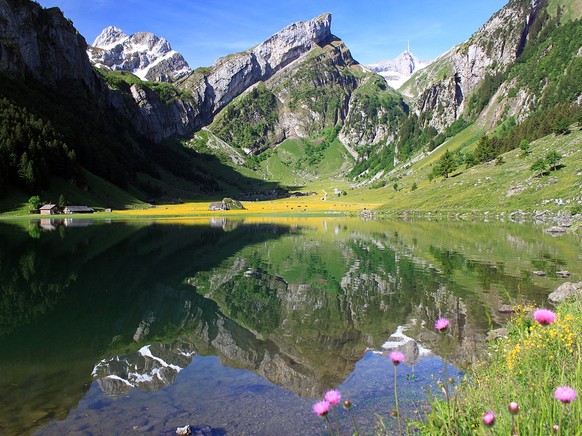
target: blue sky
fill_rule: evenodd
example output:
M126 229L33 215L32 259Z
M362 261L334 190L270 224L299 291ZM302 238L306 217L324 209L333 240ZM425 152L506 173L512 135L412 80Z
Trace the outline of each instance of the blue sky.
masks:
M244 50L258 44L292 22L308 20L326 12L332 13L332 33L344 41L357 61L364 64L394 58L406 48L409 40L412 53L423 60L433 59L453 46L466 40L488 20L490 16L506 4L508 0L407 0L227 0L221 1L177 0L37 0L44 7L58 6L90 44L105 27L112 25L121 28L127 35L140 31L149 31L166 38L174 49L182 53L192 68L212 65L218 57Z

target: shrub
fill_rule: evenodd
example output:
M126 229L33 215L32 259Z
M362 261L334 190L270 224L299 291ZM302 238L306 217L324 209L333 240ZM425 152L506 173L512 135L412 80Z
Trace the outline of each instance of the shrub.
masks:
M555 133L559 135L565 135L570 133L569 125L568 121L564 119L560 119L554 128L554 133Z
M37 195L36 195L29 198L28 203L29 204L31 209L36 210L41 206L41 201L39 196Z
M524 157L528 156L530 153L531 145L527 140L523 139L520 142L519 146L522 151L522 152L521 156Z

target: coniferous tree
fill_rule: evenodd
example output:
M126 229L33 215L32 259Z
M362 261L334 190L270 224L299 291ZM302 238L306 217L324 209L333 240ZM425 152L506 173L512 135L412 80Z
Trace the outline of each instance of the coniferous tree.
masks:
M475 152L475 157L479 162L484 163L488 162L496 158L498 154L496 147L497 140L489 137L484 134L480 139L477 145Z
M542 175L546 172L548 168L548 164L545 158L538 158L530 168L533 171Z
M562 158L564 156L555 150L551 150L546 156L545 159L549 167L550 171L554 171L556 169L559 162Z
M450 174L456 170L457 166L456 160L451 152L447 149L444 154L437 163L438 173L440 175L444 178L448 178Z

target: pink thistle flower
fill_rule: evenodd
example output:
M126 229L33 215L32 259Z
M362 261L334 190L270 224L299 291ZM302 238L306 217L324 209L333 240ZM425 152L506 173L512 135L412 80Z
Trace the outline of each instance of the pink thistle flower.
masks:
M404 361L405 357L404 354L399 351L392 351L389 356L394 365L397 365L403 361Z
M556 314L552 311L548 309L536 309L533 314L534 319L539 323L543 325L547 325L550 324L556 320Z
M572 388L568 386L561 386L556 389L554 394L555 398L563 403L569 403L575 400L577 396L577 395L576 391Z
M484 414L483 419L484 424L489 427L494 425L495 419L495 414L491 411L489 411Z
M339 391L335 390L329 390L325 395L324 397L325 401L329 403L330 405L334 405L339 403L341 399L341 395Z
M517 414L519 411L519 406L517 402L510 402L508 408L509 412L512 414Z
M435 323L435 329L439 331L439 332L444 330L447 329L447 328L449 324L449 320L446 318L439 318Z
M330 403L326 401L319 401L313 405L313 412L317 414L319 416L326 416L328 413L330 409Z

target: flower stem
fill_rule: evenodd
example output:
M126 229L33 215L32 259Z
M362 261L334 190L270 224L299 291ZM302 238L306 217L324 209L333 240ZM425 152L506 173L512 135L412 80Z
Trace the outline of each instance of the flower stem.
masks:
M340 434L339 429L339 423L336 415L335 408L333 408L332 411L333 411L333 415L336 426L336 434L338 435Z
M326 414L325 417L327 422L328 428L328 429L330 436L332 436L334 434L332 424L328 414Z
M348 410L348 414L349 412L354 428L355 432L354 434L355 436L359 436L359 430L355 419L353 415L353 414L349 408Z
M395 397L396 411L398 423L398 435L402 435L401 423L399 405L397 389L397 368L395 364L394 366L394 393Z

